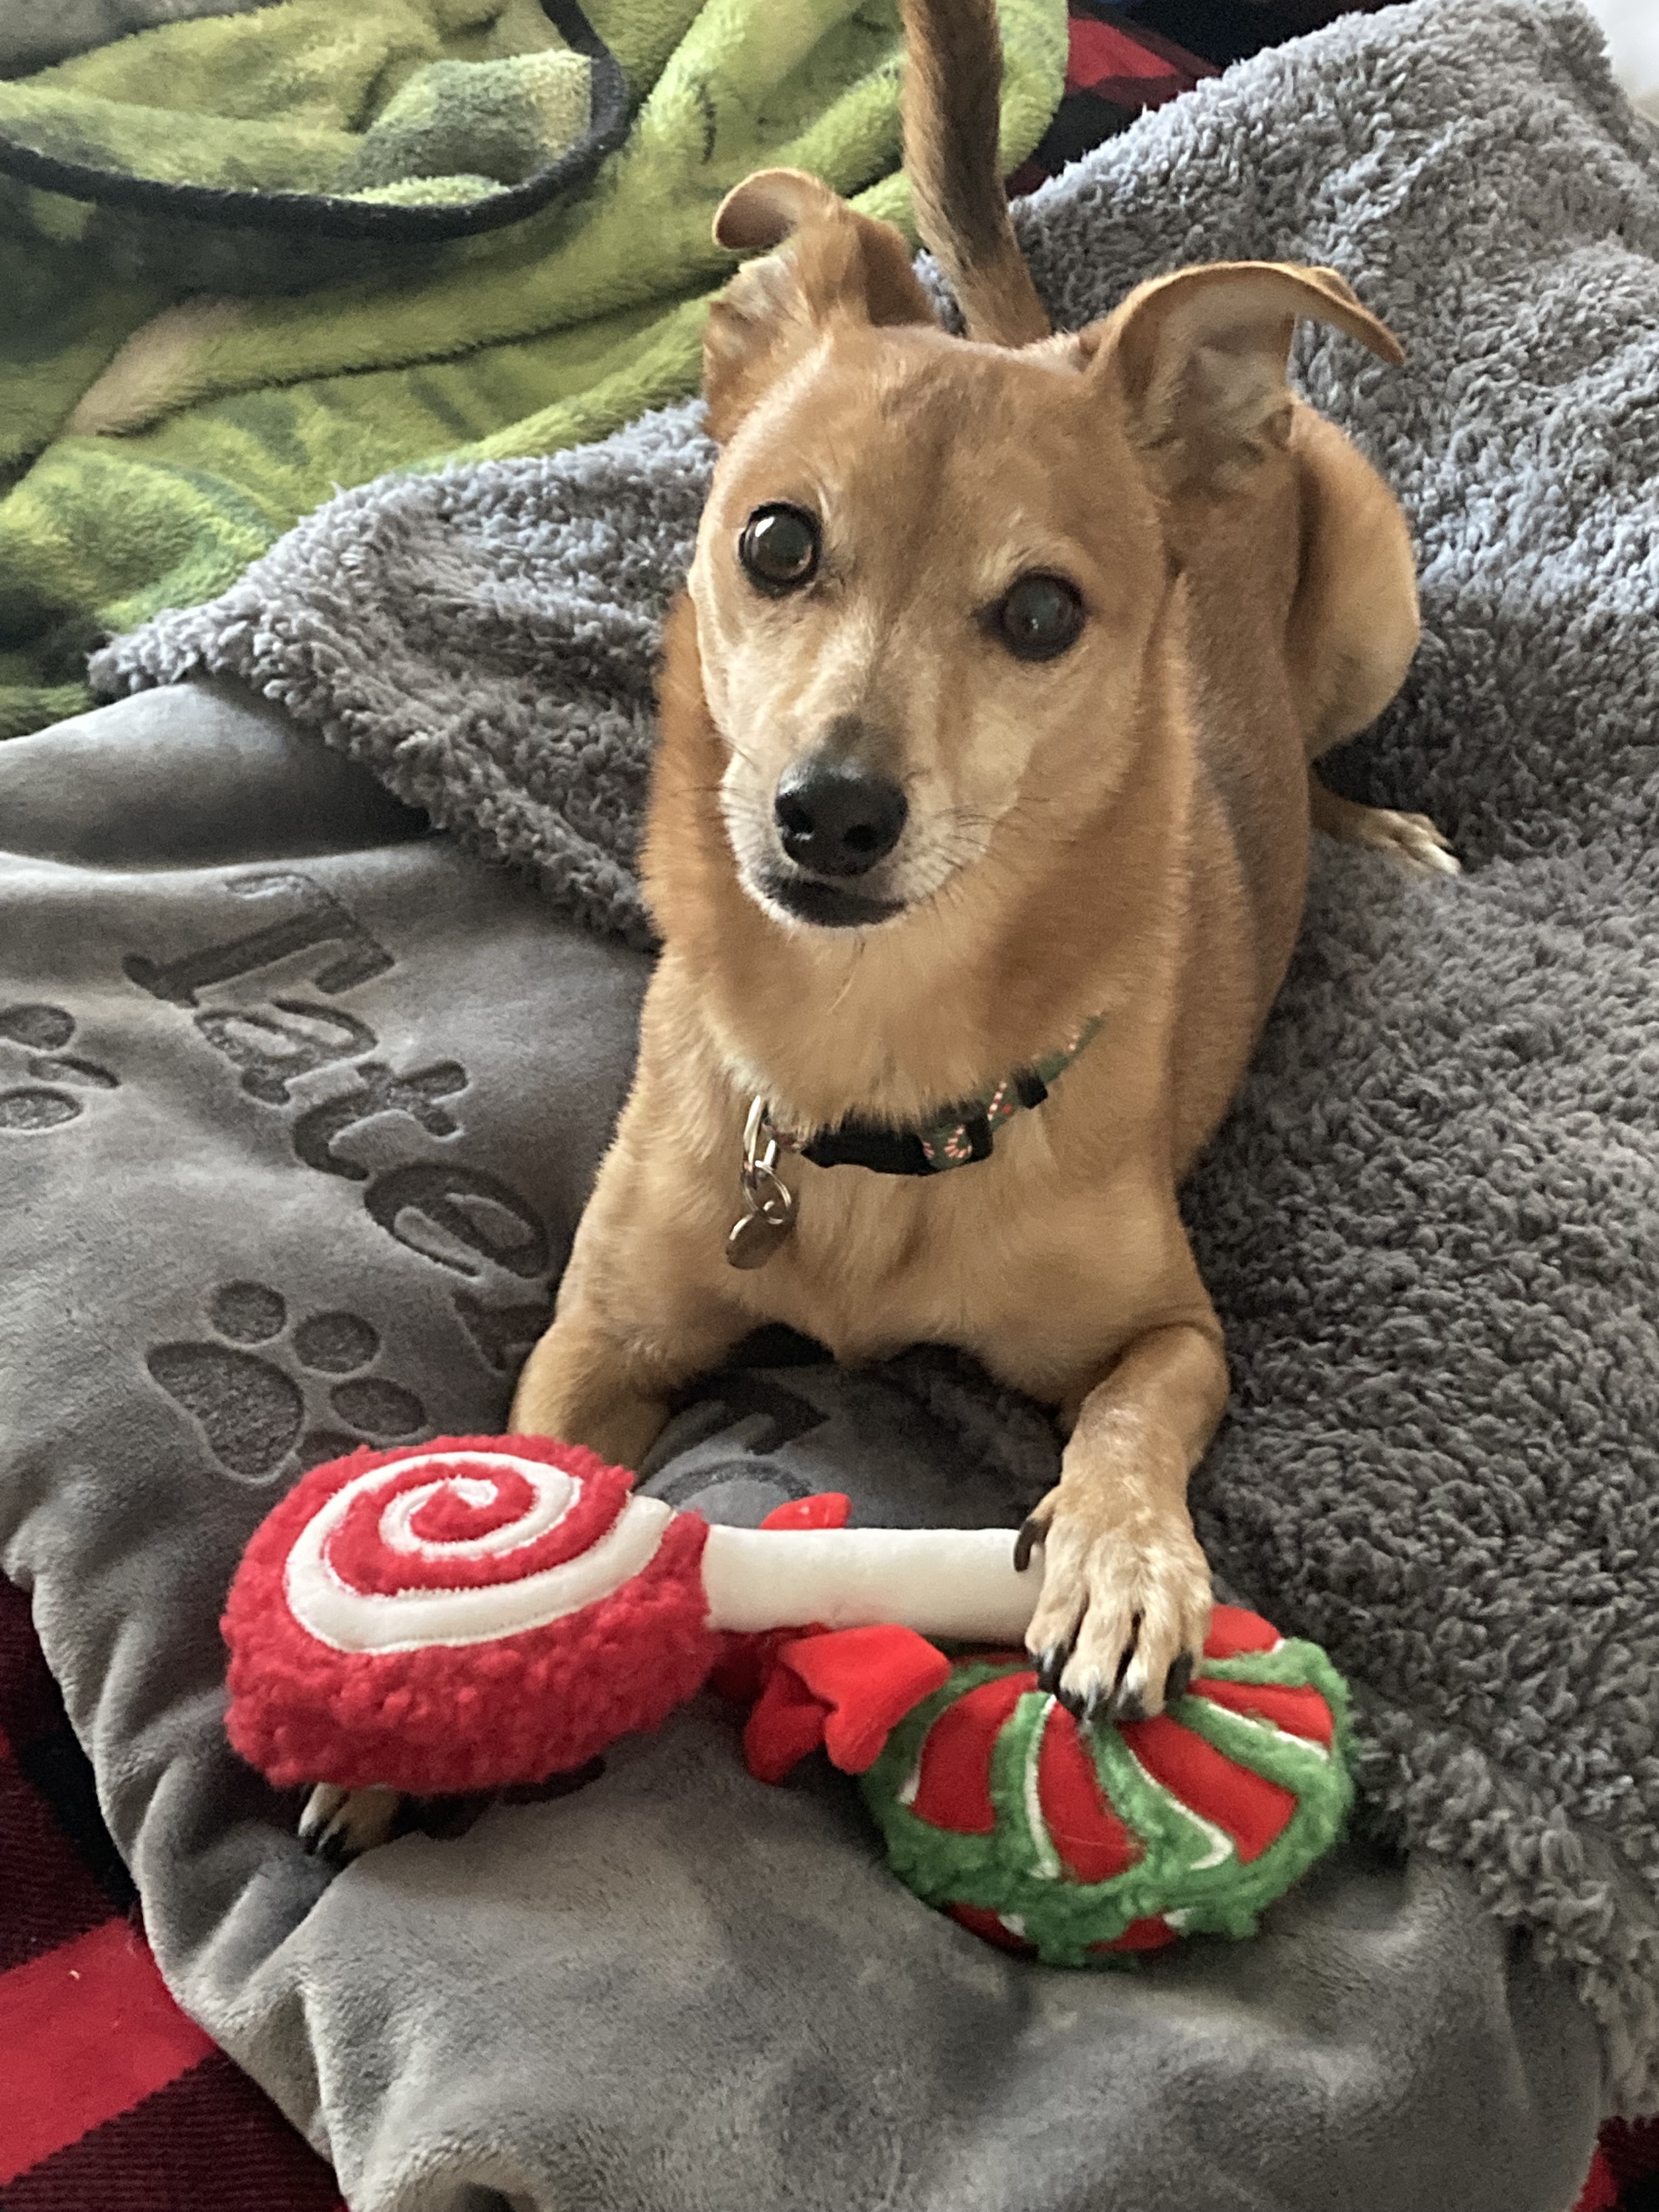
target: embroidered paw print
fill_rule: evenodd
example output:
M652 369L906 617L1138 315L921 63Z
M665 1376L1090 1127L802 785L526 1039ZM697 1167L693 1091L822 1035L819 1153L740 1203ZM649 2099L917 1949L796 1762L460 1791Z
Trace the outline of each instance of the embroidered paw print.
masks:
M235 1480L258 1485L273 1478L295 1453L301 1469L371 1443L379 1444L413 1438L429 1425L426 1408L416 1394L381 1376L366 1373L381 1348L378 1332L364 1317L344 1310L314 1311L291 1326L288 1303L276 1289L251 1280L222 1285L210 1301L209 1320L216 1339L155 1345L146 1357L147 1370L160 1389L196 1420L217 1464ZM314 1402L326 1389L326 1406L342 1427L312 1421Z
M118 1087L118 1078L99 1064L63 1050L75 1035L76 1022L66 1009L40 1002L0 1006L0 1040L25 1050L25 1071L35 1082L0 1088L0 1133L33 1133L52 1129L79 1118L83 1109L82 1099L59 1086L68 1082L78 1090L112 1090Z

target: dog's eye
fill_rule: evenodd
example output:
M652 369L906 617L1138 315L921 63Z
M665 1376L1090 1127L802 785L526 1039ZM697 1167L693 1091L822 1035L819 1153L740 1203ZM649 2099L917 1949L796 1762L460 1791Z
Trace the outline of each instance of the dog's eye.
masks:
M763 507L749 517L738 540L739 558L750 578L764 590L776 594L794 590L810 581L818 566L819 533L815 519L804 510L786 504Z
M1047 660L1066 651L1075 640L1083 624L1082 602L1074 587L1060 577L1036 573L1021 578L1010 588L994 611L994 623L1000 640L1017 658L1030 661Z

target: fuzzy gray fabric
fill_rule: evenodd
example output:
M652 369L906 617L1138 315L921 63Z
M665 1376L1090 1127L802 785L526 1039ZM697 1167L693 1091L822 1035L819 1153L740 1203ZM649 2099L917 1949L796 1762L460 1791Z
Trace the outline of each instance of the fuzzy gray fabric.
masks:
M90 681L112 694L205 672L239 678L376 771L397 794L483 850L530 864L558 908L642 947L653 939L634 868L653 736L655 671L661 624L687 565L714 456L700 428L700 404L647 416L603 443L554 458L380 480L339 496L283 538L228 592L204 607L168 613L94 658Z
M1154 270L1196 258L1264 255L1335 264L1407 345L1404 372L1304 332L1297 358L1309 393L1376 457L1406 500L1420 550L1426 638L1402 699L1342 766L1353 794L1431 811L1472 868L1463 882L1412 884L1354 853L1321 854L1300 954L1243 1101L1191 1187L1189 1218L1235 1358L1234 1414L1194 1484L1199 1529L1222 1575L1289 1628L1319 1638L1360 1686L1369 1802L1397 1837L1468 1869L1489 1909L1570 1968L1606 2034L1614 2100L1659 2106L1659 874L1655 702L1659 692L1659 167L1653 137L1612 86L1594 27L1571 0L1421 0L1259 58L1103 148L1020 210L1020 233L1057 320L1081 324ZM240 677L466 836L534 866L562 910L641 943L646 928L629 870L649 739L651 653L709 465L693 410L676 410L585 453L368 487L323 509L212 607L167 616L103 654L94 678L113 691L205 672Z

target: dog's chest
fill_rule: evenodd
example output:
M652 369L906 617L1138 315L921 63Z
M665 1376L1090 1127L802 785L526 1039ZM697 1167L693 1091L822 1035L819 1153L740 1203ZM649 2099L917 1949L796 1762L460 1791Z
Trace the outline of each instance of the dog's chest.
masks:
M852 1167L799 1170L795 1228L764 1266L745 1279L745 1299L761 1314L816 1338L845 1364L861 1364L923 1342L948 1344L977 1355L1002 1379L1043 1398L1060 1398L1137 1306L1147 1278L1146 1226L1133 1200L1104 1190L1069 1195L1060 1179L1013 1157L994 1158L935 1177L892 1177Z

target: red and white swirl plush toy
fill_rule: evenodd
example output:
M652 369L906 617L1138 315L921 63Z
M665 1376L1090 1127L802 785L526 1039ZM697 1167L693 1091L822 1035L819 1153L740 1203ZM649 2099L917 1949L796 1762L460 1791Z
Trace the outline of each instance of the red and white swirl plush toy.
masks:
M541 1437L445 1438L412 1450L361 1451L311 1469L255 1534L232 1585L222 1626L230 1650L228 1734L238 1752L278 1784L385 1785L420 1796L502 1788L578 1767L625 1733L653 1728L705 1683L736 1633L892 1623L937 1638L1018 1644L1034 1607L1040 1570L1016 1573L1007 1529L903 1531L806 1526L787 1509L759 1530L719 1527L632 1492L633 1477L580 1448Z
M1010 1531L852 1529L842 1496L803 1499L751 1530L715 1526L634 1492L629 1474L546 1438L446 1438L415 1450L359 1452L309 1472L256 1534L231 1589L223 1624L230 1650L228 1733L238 1751L278 1784L380 1784L422 1796L503 1788L580 1767L624 1733L652 1728L710 1679L754 1702L744 1740L750 1772L773 1782L817 1747L860 1784L901 1880L976 1931L1059 1965L1109 1964L1193 1930L1240 1936L1338 1834L1349 1804L1344 1685L1317 1646L1287 1641L1255 1615L1218 1606L1201 1672L1165 1715L1086 1730L1041 1688L1019 1644L1036 1601L1040 1569L1017 1571ZM953 1660L928 1639L1002 1647Z

